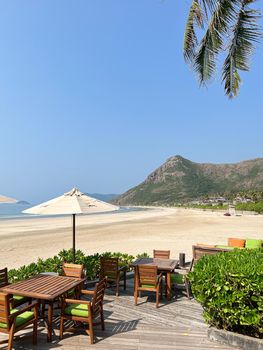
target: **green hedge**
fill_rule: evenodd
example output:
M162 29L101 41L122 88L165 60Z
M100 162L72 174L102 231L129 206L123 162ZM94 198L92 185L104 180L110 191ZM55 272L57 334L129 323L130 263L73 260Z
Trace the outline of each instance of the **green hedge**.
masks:
M204 316L207 322L215 327L261 338L263 337L263 249L247 250L235 250L231 252L202 257L195 266L193 271L188 276L192 286L192 291L195 298L204 307Z
M249 203L240 203L236 204L235 208L236 210L249 211L253 211L259 214L262 214L263 212L263 201L259 201L261 202Z
M36 275L42 272L52 271L61 274L63 262L67 262L69 263L73 262L73 254L72 250L63 250L52 258L49 258L44 260L39 258L36 263L32 263L26 266L25 265L17 269L13 269L9 270L8 274L9 282L12 283L23 280ZM93 280L97 278L99 273L100 263L100 258L103 256L114 257L118 257L120 266L128 266L135 258L134 256L128 254L117 252L113 253L109 252L101 253L103 254L85 255L82 251L78 250L76 252L75 264L83 264L85 268L86 276L88 280ZM142 257L148 257L147 253L143 253L136 256L136 258Z

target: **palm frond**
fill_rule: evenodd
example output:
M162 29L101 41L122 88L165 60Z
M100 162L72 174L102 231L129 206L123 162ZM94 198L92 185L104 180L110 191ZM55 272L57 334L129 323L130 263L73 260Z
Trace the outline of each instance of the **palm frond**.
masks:
M195 50L198 43L197 37L195 31L195 25L199 26L199 27L203 28L204 24L204 19L203 15L202 10L198 1L199 0L193 0L193 1L190 8L188 17L185 30L184 41L184 56L185 60L191 62L195 54Z
M222 35L226 33L229 23L233 19L234 11L233 0L222 0L218 1L217 5L212 15L206 32L200 44L197 52L193 60L194 62L194 67L198 77L200 84L203 84L209 80L210 80L215 71L216 67L216 56L222 48L223 42Z
M213 46L213 41L212 34L209 28L208 28L203 38L202 39L197 52L194 58L194 68L197 74L200 84L204 84L206 81L210 80L214 72L216 67L215 58L215 54L213 50L214 44Z
M238 6L239 0L218 0L217 5L215 9L211 18L211 25L210 23L211 30L218 31L221 35L225 35L227 33L228 29L233 22L236 18L236 7Z
M210 17L209 16L209 13L213 13L214 9L216 8L217 0L200 0L200 3L204 13L205 13L206 18Z
M249 5L255 1L253 0L242 0L241 5L237 13L237 18L232 30L233 34L229 45L228 54L224 62L223 67L222 79L224 83L224 87L226 95L232 98L238 94L241 81L238 70L248 71L249 69L250 58L254 50L254 44L262 39L262 34L258 22L260 15L260 11L249 8Z

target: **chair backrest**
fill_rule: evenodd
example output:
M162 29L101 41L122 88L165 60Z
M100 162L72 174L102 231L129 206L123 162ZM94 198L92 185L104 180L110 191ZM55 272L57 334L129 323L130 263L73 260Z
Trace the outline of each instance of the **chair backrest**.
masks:
M3 268L5 269L0 269L0 288L5 286L8 285L8 275L7 268Z
M6 293L0 292L0 323L5 323L7 326L6 330L9 330L10 326L9 322L10 308L10 304L9 295Z
M194 261L198 261L202 256L207 255L212 255L217 254L221 252L229 252L229 250L227 249L212 247L204 246L200 246L194 245L193 247L192 245L193 255L193 259Z
M102 257L100 260L100 276L101 278L108 277L113 277L116 275L117 278L118 264L118 258Z
M63 263L63 268L62 266L64 276L71 277L79 278L83 278L84 276L84 266L79 264Z
M145 265L138 265L137 268L137 279L139 286L144 285L156 285L157 279L157 266Z
M170 250L153 250L153 256L154 258L163 259L170 259Z
M193 258L190 267L190 271L192 270L195 264L199 259L205 255L212 255L217 254L221 252L229 252L229 249L219 248L215 247L211 247L203 245L193 245L192 248L193 254Z
M105 291L107 284L107 279L106 277L102 279L96 284L92 300L91 304L92 306L92 310L93 316L95 316L102 310L103 306L103 302Z

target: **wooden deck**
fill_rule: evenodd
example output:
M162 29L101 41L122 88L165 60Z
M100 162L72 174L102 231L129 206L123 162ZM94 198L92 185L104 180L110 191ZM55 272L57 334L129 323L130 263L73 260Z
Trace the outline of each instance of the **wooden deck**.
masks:
M65 332L64 340L59 340L58 335L59 316L55 318L55 335L52 343L46 343L46 330L42 322L40 323L38 331L38 345L34 347L31 342L31 330L23 331L20 336L15 337L14 345L14 349L36 349L45 350L50 349L73 350L83 350L88 348L106 350L149 350L162 349L185 350L238 349L207 340L207 327L203 321L201 307L193 300L189 300L180 293L176 296L168 303L164 297L161 301L159 310L155 308L155 301L151 294L145 293L140 300L141 304L134 306L133 289L133 280L128 280L128 287L126 293L121 290L121 295L116 298L113 291L107 290L104 307L106 321L105 323L106 329L103 333L99 327L95 327L96 344L90 345L88 337L83 330L79 330L74 333ZM7 343L1 342L7 337L0 333L0 349L7 350Z

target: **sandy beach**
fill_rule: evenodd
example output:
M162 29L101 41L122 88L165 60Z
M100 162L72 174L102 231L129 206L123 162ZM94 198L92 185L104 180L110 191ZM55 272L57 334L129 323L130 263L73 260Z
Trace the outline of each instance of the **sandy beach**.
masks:
M248 215L225 217L222 212L212 212L199 210L167 208L155 208L150 210L97 215L77 216L76 223L76 248L82 250L87 254L109 251L119 251L129 253L134 255L144 252L151 254L153 249L170 249L172 257L177 258L180 252L185 252L188 260L192 255L192 245L196 243L219 244L226 244L228 237L255 238L263 238L263 215ZM0 267L16 268L36 261L38 257L45 258L53 256L63 249L69 249L72 245L72 218L68 217L50 217L4 220L0 220Z

